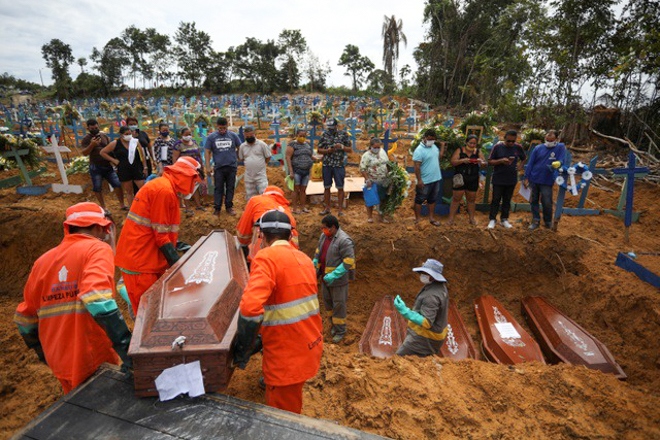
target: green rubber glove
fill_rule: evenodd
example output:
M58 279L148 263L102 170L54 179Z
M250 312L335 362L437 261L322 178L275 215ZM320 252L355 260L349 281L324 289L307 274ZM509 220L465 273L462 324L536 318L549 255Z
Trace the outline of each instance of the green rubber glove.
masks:
M401 298L398 294L394 300L394 306L399 313L403 316L403 318L416 324L422 326L425 320L425 318L419 313L410 309Z
M178 261L180 257L176 250L174 246L171 242L169 242L159 248L165 257L170 267Z
M318 270L320 268L320 264L318 259L316 258L313 259L314 268Z
M238 320L236 337L233 343L233 358L232 367L237 367L241 369L245 369L248 362L260 342L257 342L259 330L261 326L260 322L247 319L239 314Z
M132 335L127 326L119 310L115 309L114 311L107 313L94 316L95 320L106 333L113 345L113 349L117 352L122 361L124 369L132 369L132 360L128 355L128 351Z
M323 279L328 285L330 285L345 274L347 273L347 271L343 263L342 263L332 272L325 275Z

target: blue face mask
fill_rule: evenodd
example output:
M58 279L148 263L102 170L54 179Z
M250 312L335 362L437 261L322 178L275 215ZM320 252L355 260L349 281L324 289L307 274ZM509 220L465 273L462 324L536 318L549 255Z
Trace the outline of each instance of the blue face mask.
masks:
M169 136L169 131L163 131L159 133L162 135L160 136L164 137L164 138Z

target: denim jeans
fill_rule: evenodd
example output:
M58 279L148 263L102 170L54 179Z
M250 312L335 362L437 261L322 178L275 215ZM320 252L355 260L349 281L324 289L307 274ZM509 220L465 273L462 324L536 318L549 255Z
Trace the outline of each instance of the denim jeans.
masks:
M530 202L533 222L540 223L540 214L539 199L543 207L543 221L548 224L552 222L553 204L553 185L548 185L536 184L530 182L531 193Z
M233 205L234 190L236 180L237 168L230 166L226 166L222 167L214 168L214 208L219 211L222 207L224 197L224 200L226 209L231 209Z
M516 185L493 185L493 194L490 209L489 220L496 220L497 214L500 209L500 202L501 204L500 221L507 220L509 216L511 201Z

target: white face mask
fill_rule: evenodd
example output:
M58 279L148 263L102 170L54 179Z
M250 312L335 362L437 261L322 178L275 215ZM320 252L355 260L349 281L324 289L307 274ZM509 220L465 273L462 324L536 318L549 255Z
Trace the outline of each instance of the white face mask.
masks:
M197 190L200 184L199 183L195 183L195 185L191 193L182 197L186 200L190 200L194 194Z
M429 275L424 273L423 273L421 274L420 275L420 281L421 283L426 285L431 283L431 279Z
M432 147L435 143L435 141L433 140L429 140L425 141L425 146L428 147Z
M191 140L192 140L192 136L190 135L186 135L188 136L183 136L182 139L183 140L187 142Z
M553 147L556 145L556 142L546 142L546 147L552 148Z
M375 155L378 155L380 151L380 148L371 148L371 152Z
M124 141L129 141L134 137L130 134L126 135L123 135L122 138Z

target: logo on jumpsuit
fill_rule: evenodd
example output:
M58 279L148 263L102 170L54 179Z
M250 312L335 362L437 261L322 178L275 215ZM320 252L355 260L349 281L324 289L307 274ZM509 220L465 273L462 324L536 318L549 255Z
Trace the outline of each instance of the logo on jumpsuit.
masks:
M68 274L68 270L67 270L66 266L62 266L62 267L58 273L58 278L59 282L66 282Z

